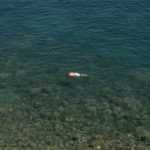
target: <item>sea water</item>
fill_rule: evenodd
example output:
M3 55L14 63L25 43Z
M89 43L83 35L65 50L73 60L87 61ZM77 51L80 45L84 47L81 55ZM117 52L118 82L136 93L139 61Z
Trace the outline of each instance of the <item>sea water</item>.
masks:
M150 48L150 2L146 0L141 1L137 0L66 0L6 0L0 2L0 149L23 149L78 150L99 149L103 150L108 149L129 149L146 150L150 149ZM68 76L68 72L76 72L89 74L87 78L73 78Z

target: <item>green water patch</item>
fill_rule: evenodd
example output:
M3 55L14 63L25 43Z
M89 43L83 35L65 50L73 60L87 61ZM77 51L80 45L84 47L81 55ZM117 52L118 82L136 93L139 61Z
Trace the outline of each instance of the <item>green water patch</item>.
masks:
M133 149L135 148L140 150L149 148L150 136L149 105L149 70L147 69L141 68L133 70L128 70L128 75L123 78L117 78L118 75L111 72L112 76L107 76L107 80L100 80L100 77L76 78L69 78L63 69L56 69L55 67L41 68L13 67L20 63L19 60L12 62L16 57L12 57L8 62L4 63L5 67L3 72L0 75L0 118L1 130L0 139L1 147L7 149L11 148L18 149L69 149L82 149ZM129 76L131 80L126 80ZM8 69L12 67L14 69ZM102 71L101 74L103 78Z

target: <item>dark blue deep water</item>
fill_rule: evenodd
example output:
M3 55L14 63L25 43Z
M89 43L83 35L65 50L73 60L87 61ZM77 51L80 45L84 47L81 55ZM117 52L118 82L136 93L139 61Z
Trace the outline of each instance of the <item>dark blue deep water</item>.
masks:
M150 0L145 0L141 1L137 0L54 0L5 0L0 2L0 149L11 149L20 150L24 149L39 150L130 150L150 150L150 44ZM88 77L73 78L68 76L68 72L88 73Z

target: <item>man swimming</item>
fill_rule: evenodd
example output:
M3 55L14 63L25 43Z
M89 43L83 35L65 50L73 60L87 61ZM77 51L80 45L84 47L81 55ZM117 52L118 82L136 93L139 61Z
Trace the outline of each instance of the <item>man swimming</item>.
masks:
M85 74L81 74L76 72L69 72L68 76L69 75L71 77L87 77L89 75Z

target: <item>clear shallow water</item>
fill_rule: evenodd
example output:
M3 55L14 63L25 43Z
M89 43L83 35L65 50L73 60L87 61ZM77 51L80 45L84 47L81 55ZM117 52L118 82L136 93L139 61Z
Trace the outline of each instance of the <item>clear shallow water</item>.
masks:
M0 3L0 107L0 142L1 148L32 149L65 149L69 150L106 149L131 149L135 148L141 150L150 148L149 144L150 140L150 105L150 50L149 52L150 28L149 10L150 1L101 1L96 0L92 1L80 1L82 0L63 1L49 0L44 2L40 0L37 1L31 0L12 1L8 0ZM66 73L73 71L89 74L88 78L69 78Z

